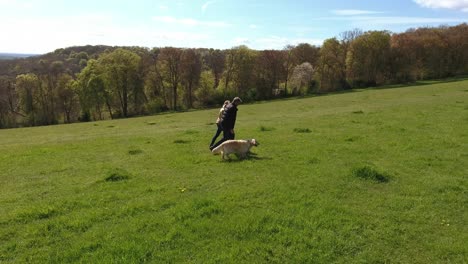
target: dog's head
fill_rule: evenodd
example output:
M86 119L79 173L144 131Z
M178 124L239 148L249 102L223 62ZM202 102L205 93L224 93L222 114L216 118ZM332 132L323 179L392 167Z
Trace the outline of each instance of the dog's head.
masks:
M256 139L251 139L250 142L250 144L254 146L258 146L259 144L258 140L257 142Z

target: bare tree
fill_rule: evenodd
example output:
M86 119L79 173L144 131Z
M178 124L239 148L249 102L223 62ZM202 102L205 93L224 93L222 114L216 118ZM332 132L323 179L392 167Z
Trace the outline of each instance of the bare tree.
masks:
M294 46L290 45L287 45L283 50L284 58L283 67L284 79L285 83L284 90L285 95L287 95L288 91L288 82L295 66L295 64L293 60L292 49L293 51Z
M59 107L63 114L65 123L72 123L72 112L76 112L77 104L77 95L73 87L75 82L69 74L64 74L59 77L57 85L57 98L59 103Z
M177 91L179 86L181 71L181 64L182 50L177 48L169 47L161 49L161 53L159 55L158 59L158 63L159 67L158 68L162 74L163 78L169 83L172 90L172 108L177 110L177 104L178 96Z
M322 92L331 91L338 89L344 89L345 81L345 63L344 65L345 57L345 52L340 42L335 38L325 40L323 45L320 51L320 57L317 69L320 83L320 89Z
M307 62L311 64L312 65L316 65L319 57L319 48L315 46L313 46L307 43L302 43L295 46L292 50L292 54L293 54L296 65L303 64L301 63Z
M390 56L390 34L386 31L369 31L359 37L353 41L348 52L347 59L347 76L348 80L353 86L360 87L374 86L382 84L386 81L388 73L387 69Z
M14 79L7 76L0 76L0 128L10 127L16 125L16 120L15 116L20 115L25 116L17 111L17 97L14 88Z
M259 98L272 98L273 92L279 90L279 84L281 77L281 73L283 69L283 52L276 50L265 50L259 52L259 56L257 58L255 70L257 79L256 84L258 93L259 91Z
M216 49L210 49L207 55L204 57L205 63L211 70L213 74L214 78L214 88L217 88L221 79L223 72L225 68L226 58L224 52L220 50Z
M185 100L187 108L193 108L193 93L194 89L198 86L198 83L200 79L202 64L200 55L193 49L187 49L183 51L181 58L181 81L185 89Z

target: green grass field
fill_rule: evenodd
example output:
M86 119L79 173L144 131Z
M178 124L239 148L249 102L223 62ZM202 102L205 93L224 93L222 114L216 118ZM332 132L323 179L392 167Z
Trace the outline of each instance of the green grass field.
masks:
M240 105L236 127L236 138L255 138L261 143L250 159L225 161L209 152L208 145L215 130L216 109L109 121L5 130L0 130L0 263L139 263L143 262L164 263L467 263L468 257L468 80L444 83L428 82L418 86L363 90L332 95Z

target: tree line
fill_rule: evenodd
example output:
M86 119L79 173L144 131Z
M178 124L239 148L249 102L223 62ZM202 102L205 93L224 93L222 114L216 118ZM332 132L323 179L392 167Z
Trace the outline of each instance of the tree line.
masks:
M282 97L304 95L312 93L325 93L347 89L371 87L387 84L412 82L418 80L449 77L468 74L468 24L449 27L445 26L410 29L403 33L392 33L388 31L362 31L357 29L345 32L336 37L328 39L319 47L305 43L287 46L280 50L253 50L244 45L225 50L164 47L160 48L89 46L60 49L42 56L16 60L0 61L0 128L43 125L120 118L219 105L226 99L239 96L245 101L265 100Z

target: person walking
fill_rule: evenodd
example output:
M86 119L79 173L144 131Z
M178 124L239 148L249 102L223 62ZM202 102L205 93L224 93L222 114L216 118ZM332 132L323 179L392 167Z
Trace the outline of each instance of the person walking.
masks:
M217 138L221 133L223 130L221 123L224 111L226 107L230 102L229 100L226 100L221 108L220 108L216 122L217 128L217 130L210 144L210 150L211 150L213 145L215 142Z
M239 97L235 97L232 101L232 102L227 105L224 110L221 122L221 124L223 132L223 138L220 140L214 145L210 147L210 150L214 149L225 141L227 140L231 140L235 138L235 134L234 129L236 121L237 113L238 109L237 106L242 103L242 101Z

